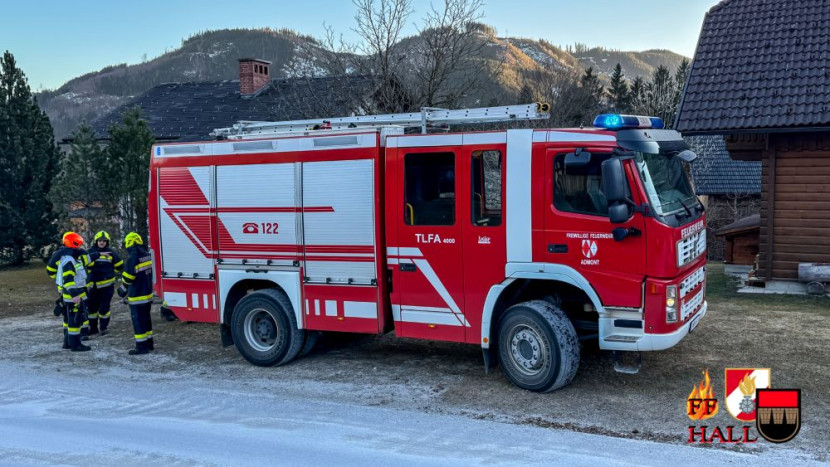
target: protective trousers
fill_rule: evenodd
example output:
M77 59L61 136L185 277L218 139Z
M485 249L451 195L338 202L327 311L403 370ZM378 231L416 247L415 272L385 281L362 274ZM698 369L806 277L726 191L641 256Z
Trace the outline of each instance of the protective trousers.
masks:
M109 286L94 289L90 292L88 301L89 311L90 330L93 334L99 331L99 320L100 322L100 331L106 331L110 322L111 312L111 302L115 288L111 285Z
M142 304L130 305L131 317L133 325L136 345L137 350L154 350L153 334L150 311L153 303L144 303Z
M64 303L65 335L65 343L72 349L80 347L82 345L81 338L81 330L85 314L83 311L83 307L68 302Z

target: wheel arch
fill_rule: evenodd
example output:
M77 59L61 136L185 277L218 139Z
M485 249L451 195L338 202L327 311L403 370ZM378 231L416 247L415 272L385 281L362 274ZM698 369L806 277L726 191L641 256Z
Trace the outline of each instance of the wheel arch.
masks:
M288 298L293 308L298 328L302 330L304 326L301 303L301 290L300 275L298 271L270 271L254 272L238 270L219 270L220 308L221 312L220 324L229 325L236 305L244 296L251 292L264 289L277 289L284 293Z
M563 265L525 263L517 265L508 264L507 270L508 276L504 281L491 287L486 298L482 318L480 343L483 349L489 349L494 337L499 318L504 311L512 305L522 301L521 291L530 288L560 290L564 287L578 290L594 307L600 313L604 312L604 308L596 292L585 277L574 269Z

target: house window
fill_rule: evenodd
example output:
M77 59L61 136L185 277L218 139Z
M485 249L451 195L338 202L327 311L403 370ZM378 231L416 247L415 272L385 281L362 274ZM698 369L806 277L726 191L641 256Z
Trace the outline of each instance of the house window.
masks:
M554 166L554 205L559 211L601 216L608 216L608 201L602 189L602 181L601 166L602 162L610 158L611 154L591 154L591 159L586 165L565 167L565 154L556 155Z
M481 226L499 226L502 222L502 195L503 177L501 152L496 150L473 152L471 160L472 206L471 218L474 225Z
M409 154L405 155L405 172L404 221L406 225L453 225L455 221L455 154L447 152L440 153L429 153Z

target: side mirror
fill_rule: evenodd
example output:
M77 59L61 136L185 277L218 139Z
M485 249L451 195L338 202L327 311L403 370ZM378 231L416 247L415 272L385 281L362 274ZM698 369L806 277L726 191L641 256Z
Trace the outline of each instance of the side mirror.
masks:
M696 153L692 151L687 149L682 151L675 156L679 159L684 162L689 163L693 162L697 157Z
M610 205L617 202L627 202L626 183L626 179L622 161L618 158L610 158L602 163L601 169L602 171L602 189Z
M609 205L608 210L609 217L611 223L618 224L626 222L630 218L633 213L630 205L624 202L617 202L617 203Z
M591 160L591 153L586 151L582 151L581 149L577 149L574 153L570 153L566 154L564 162L566 169L571 168L581 168L586 166L590 164Z

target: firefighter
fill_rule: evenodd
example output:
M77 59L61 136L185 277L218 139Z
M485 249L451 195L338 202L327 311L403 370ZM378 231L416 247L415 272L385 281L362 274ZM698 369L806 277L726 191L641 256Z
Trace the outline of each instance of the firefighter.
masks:
M85 241L78 233L68 232L63 236L63 246L55 254L47 267L50 276L54 275L63 304L64 330L64 341L63 348L73 351L90 351L91 347L81 344L81 330L87 296L87 277L85 261L86 253L81 247Z
M90 333L94 335L100 332L102 336L107 334L111 313L111 303L115 286L116 274L120 275L124 262L115 251L110 248L110 235L104 231L98 231L94 237L94 244L90 249L90 253L98 253L98 258L91 265L91 276L89 298L88 303L89 313Z
M63 246L53 253L46 267L47 273L51 279L56 281L58 292L58 297L55 303L54 315L63 317L63 328L64 338L63 349L71 349L68 337L68 320L69 316L67 313L68 307L64 301L63 292L57 277L61 259L67 255L67 250L72 250L72 255L84 265L84 271L86 274L89 264L97 258L97 254L90 255L82 248L73 246L80 240L80 245L83 245L83 239L79 234L72 232L68 232L63 235L62 242ZM86 307L85 301L80 309L81 314L85 313ZM81 340L85 341L89 339L87 336L81 336ZM83 323L80 329L83 330ZM83 322L84 318L80 317Z
M150 311L152 304L153 293L152 288L152 259L140 235L134 232L129 232L124 239L124 247L129 254L122 275L122 283L118 290L119 297L127 297L134 329L135 348L129 351L130 355L148 354L154 347L154 343Z

